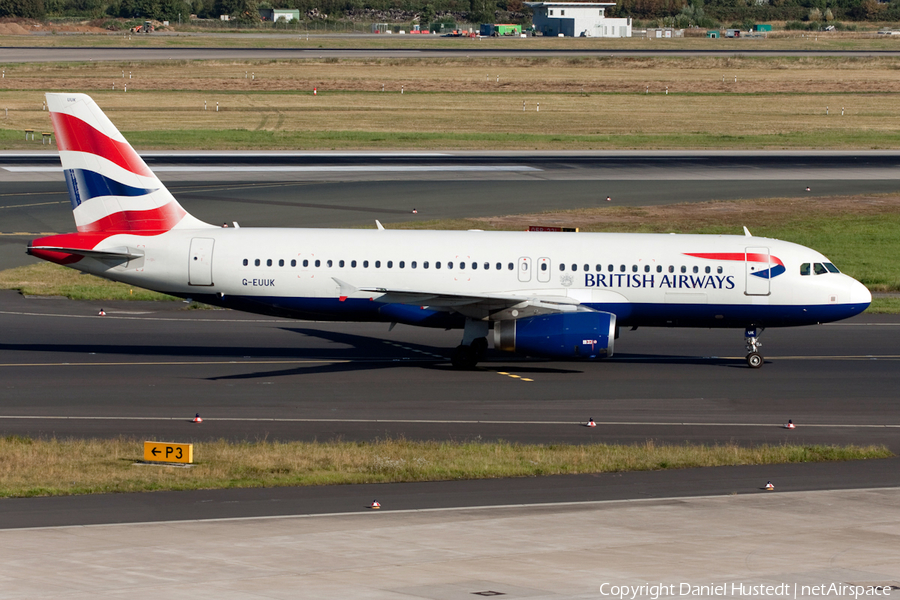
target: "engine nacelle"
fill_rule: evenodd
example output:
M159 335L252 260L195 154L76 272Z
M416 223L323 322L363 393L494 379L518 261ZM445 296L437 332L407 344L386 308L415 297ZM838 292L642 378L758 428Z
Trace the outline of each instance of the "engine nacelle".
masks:
M609 357L613 355L616 321L616 316L611 312L588 312L556 313L515 320L499 321L494 324L494 345L496 349L518 352L532 356L556 358L596 359Z

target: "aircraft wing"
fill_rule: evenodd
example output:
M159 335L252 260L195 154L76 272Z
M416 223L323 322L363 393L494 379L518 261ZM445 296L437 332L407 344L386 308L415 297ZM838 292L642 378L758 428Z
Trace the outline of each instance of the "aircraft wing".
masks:
M403 304L457 312L472 318L498 320L510 320L542 314L591 310L582 306L578 300L566 296L552 295L483 293L475 295L423 290L403 290L375 287L358 288L334 278L340 287L342 296L358 292L380 294L374 301L389 304Z

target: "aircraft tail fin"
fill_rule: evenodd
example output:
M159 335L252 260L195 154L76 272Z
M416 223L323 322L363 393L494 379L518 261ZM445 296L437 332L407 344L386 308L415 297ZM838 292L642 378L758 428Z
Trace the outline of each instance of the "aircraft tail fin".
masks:
M92 99L85 94L69 93L47 93L47 101L78 231L82 233L102 232L133 233L148 235L158 234L176 228L204 228L212 226L196 219L185 211Z

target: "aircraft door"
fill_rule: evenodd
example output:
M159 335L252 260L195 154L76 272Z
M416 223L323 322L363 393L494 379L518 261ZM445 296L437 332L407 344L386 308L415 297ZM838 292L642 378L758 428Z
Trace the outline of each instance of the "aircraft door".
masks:
M532 261L529 257L520 257L518 260L517 271L518 269L518 280L521 282L527 282L531 281L532 277L531 273Z
M770 260L769 249L764 247L749 247L745 249L745 259L746 285L745 294L749 296L766 296L770 294L770 276L772 264Z
M191 242L189 260L189 285L202 286L209 286L213 285L212 276L212 263L214 240L210 238L193 238Z
M538 262L536 267L537 279L539 282L546 283L550 281L551 273L551 262L549 258L542 257L538 259Z

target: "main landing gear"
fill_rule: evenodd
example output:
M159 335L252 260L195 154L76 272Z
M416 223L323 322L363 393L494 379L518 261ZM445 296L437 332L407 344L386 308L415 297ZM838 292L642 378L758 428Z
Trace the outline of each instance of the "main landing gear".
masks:
M489 329L489 323L485 321L478 321L467 318L462 343L455 349L451 358L451 363L454 368L465 370L473 369L480 361L484 359L488 346L488 342L486 337Z
M756 369L761 367L764 361L763 357L758 350L762 345L759 341L759 337L764 329L748 328L745 331L745 339L747 352L746 361L749 367Z

